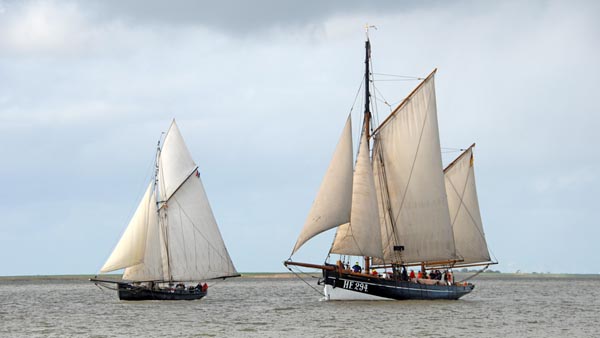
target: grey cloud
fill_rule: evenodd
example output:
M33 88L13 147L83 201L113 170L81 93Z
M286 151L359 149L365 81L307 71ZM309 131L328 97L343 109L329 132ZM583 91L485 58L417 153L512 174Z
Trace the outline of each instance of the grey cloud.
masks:
M106 19L120 18L142 23L175 25L179 24L200 25L209 27L236 35L244 35L273 27L296 27L324 21L333 16L348 14L362 14L367 15L409 11L427 6L443 5L444 1L431 1L421 2L388 0L372 2L355 0L345 1L338 0L334 1L284 1L268 0L246 1L202 1L184 0L171 2L161 1L150 2L131 0L111 0L86 6L94 7Z

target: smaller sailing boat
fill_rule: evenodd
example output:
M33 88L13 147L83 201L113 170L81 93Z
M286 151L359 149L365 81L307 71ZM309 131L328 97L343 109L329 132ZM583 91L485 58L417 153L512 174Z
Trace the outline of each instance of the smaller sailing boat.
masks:
M207 293L207 284L199 282L214 279L240 276L234 267L219 230L203 186L197 166L192 159L174 119L161 145L159 140L157 148L155 174L127 228L109 258L101 269L101 273L124 269L123 281L113 281L94 278L89 280L101 286L108 287L108 283L116 283L120 300L191 300L203 298Z
M475 186L472 145L444 170L442 165L434 82L435 70L417 86L376 129L372 125L369 85L370 81L370 42L367 36L365 66L365 107L357 158L353 166L352 127L349 117L306 221L288 260L284 262L285 267L296 266L321 269L323 276L319 283L325 285L324 293L327 299L457 299L473 291L474 285L465 281L457 282L452 279L451 268L496 265L490 258L483 230ZM324 265L292 261L291 257L312 237L332 228L338 229ZM414 277L407 272L407 267L418 267L421 271ZM327 263L331 254L340 254L335 264ZM359 259L364 261L364 271L359 263Z

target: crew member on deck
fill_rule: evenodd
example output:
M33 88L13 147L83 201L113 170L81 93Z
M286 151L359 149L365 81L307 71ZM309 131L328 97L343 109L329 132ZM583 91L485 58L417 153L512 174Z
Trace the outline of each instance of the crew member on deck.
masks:
M410 270L409 278L412 279L416 278L414 270Z
M407 271L405 266L402 266L401 279L403 281L408 281L408 276Z
M358 273L360 273L362 269L362 267L360 266L358 262L356 262L354 266L352 268L353 272Z
M378 270L373 269L371 274L374 276L379 276L378 272L376 271Z

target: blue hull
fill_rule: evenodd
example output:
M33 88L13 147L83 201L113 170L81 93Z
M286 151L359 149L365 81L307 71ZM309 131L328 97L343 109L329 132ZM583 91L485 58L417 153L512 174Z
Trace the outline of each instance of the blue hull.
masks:
M456 300L469 293L473 290L474 284L456 285L435 285L423 284L412 282L387 279L370 276L343 273L343 272L323 270L323 283L330 285L334 288L342 288L346 290L397 300L438 300L443 299Z

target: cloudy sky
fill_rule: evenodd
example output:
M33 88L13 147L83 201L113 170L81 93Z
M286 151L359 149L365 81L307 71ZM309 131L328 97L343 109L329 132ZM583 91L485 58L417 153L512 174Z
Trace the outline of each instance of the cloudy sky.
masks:
M5 191L0 198L0 275L96 273L107 258L132 215L149 178L157 140L175 117L201 173L212 207L233 260L239 271L285 271L281 264L289 255L317 190L359 86L363 69L364 23L378 26L371 33L374 72L423 77L437 66L438 111L442 148L461 148L476 142L476 171L481 208L488 243L501 271L600 273L598 201L600 190L600 160L597 136L600 129L600 106L597 96L600 74L600 4L593 1L420 1L379 1L376 5L361 1L109 1L0 1L0 182ZM414 81L375 81L379 97L391 104L398 103L418 82ZM334 234L326 233L305 245L295 258L322 263ZM383 119L390 109L380 102L378 117ZM447 163L457 153L443 154ZM352 116L360 118L358 106Z

